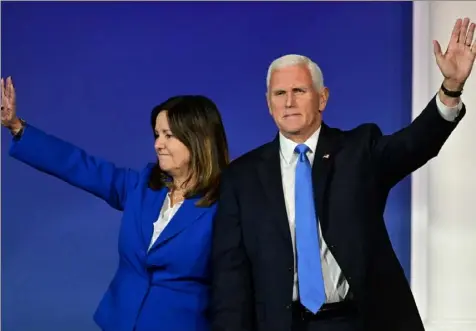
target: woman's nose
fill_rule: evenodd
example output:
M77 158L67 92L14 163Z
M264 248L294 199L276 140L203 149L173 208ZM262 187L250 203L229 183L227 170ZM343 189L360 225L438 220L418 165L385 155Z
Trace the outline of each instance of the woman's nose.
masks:
M163 141L159 138L157 138L154 145L155 149L158 150L163 149L164 147Z

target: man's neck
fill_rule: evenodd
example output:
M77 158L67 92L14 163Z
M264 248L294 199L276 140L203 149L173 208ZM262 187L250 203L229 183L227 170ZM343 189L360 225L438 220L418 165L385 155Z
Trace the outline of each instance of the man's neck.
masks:
M317 131L321 128L321 123L318 123L318 125L311 128L310 128L304 132L306 133L300 132L295 134L282 132L283 136L292 141L298 144L304 143L305 142Z

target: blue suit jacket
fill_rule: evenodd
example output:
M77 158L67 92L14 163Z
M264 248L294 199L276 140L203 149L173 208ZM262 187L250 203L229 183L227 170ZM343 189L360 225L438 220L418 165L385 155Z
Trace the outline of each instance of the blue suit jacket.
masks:
M167 190L153 191L147 187L148 179L152 164L140 172L116 167L111 163L87 154L82 150L66 142L45 133L32 126L27 126L21 139L13 142L9 152L11 156L41 171L49 174L91 193L107 202L111 206L123 212L119 236L119 250L120 260L118 269L94 316L95 321L105 331L206 331L210 329L207 316L209 297L209 260L211 245L212 222L216 207L195 207L196 199L187 199L161 234L149 252L148 247L153 233L153 224L158 218Z

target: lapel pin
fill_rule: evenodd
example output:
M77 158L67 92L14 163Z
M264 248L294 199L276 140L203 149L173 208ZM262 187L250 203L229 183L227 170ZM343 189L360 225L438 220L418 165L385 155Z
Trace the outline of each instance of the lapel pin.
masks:
M328 154L324 154L326 155L323 155L324 160L325 159L329 159L330 155Z

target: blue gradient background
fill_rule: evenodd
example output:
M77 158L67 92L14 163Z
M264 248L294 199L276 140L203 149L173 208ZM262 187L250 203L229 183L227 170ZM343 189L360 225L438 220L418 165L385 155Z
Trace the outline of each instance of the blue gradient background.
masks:
M122 166L141 167L154 159L152 130L149 126L149 113L154 106L173 94L202 93L214 99L221 109L226 127L233 158L273 138L277 130L267 111L265 97L265 76L268 65L274 58L287 53L300 53L311 56L321 67L332 96L324 117L331 126L351 128L363 122L377 122L385 133L392 133L411 121L412 2L334 3L51 3L2 2L1 41L2 76L13 75L16 87L19 114L32 124ZM2 131L2 329L6 331L31 331L58 330L79 331L98 330L92 320L92 315L116 267L117 260L116 245L120 215L98 199L27 167L8 157L9 135ZM408 178L392 191L386 211L386 220L392 241L406 274L410 275L410 183Z

